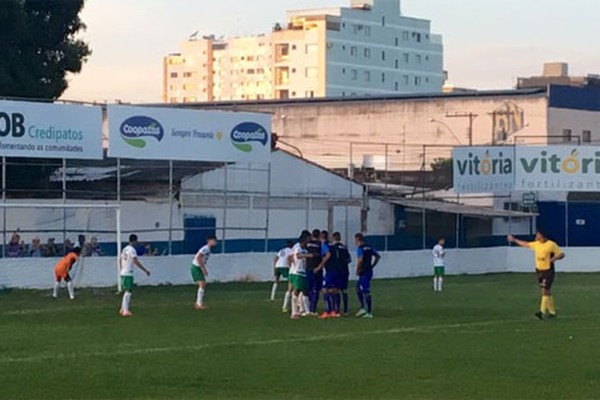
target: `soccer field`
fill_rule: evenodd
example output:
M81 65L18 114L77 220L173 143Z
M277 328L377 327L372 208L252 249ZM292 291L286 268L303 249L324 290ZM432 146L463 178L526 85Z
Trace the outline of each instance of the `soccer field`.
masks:
M29 291L0 292L0 399L200 399L431 399L600 398L600 374L600 311L600 275L559 275L554 289L560 319L543 322L532 319L540 301L534 275L496 275L448 278L444 294L432 293L429 279L375 281L373 287L375 319L303 320L293 321L280 312L280 301L268 302L269 284L210 284L207 293L208 311L195 311L192 306L195 298L195 286L140 288L135 291L131 307L136 316L127 320L116 315L121 299L110 290L80 291L75 301L69 301L64 291L56 302L49 299L49 292Z

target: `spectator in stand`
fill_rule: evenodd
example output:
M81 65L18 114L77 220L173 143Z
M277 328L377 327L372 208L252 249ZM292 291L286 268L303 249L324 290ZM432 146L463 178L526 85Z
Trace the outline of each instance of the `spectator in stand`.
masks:
M30 257L42 257L43 255L43 249L42 247L40 238L36 236L36 237L33 238L28 250L27 255Z
M5 254L6 257L21 257L23 254L23 250L21 242L21 238L19 234L15 232L12 236L9 243L6 245Z
M62 254L65 255L71 253L75 249L76 245L76 244L71 241L70 238L66 238L63 245L62 250L63 250Z
M98 245L98 241L97 237L92 237L89 243L85 243L82 254L83 256L88 257L102 256L102 250L99 244Z
M55 257L58 255L58 251L57 247L55 243L55 238L49 238L46 245L43 247L43 251L44 257Z

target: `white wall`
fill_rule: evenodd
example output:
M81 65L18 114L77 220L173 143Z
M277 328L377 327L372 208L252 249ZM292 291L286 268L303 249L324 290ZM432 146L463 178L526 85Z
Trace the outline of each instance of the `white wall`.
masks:
M448 250L447 259L447 271L449 275L518 272L533 272L533 254L527 249L500 247L493 248ZM244 280L259 281L270 281L273 254L251 254L215 255L211 258L209 268L209 280L225 282ZM0 287L40 289L51 289L55 259L0 259ZM376 269L376 278L401 278L427 276L432 272L431 251L383 252L382 262ZM152 271L151 277L136 276L137 284L142 285L174 284L179 285L192 284L189 269L192 256L182 256L142 258L142 262ZM80 287L107 287L117 285L116 259L108 257L86 258L80 283L77 277L76 281ZM568 257L557 266L558 272L600 272L600 264L594 262L598 255L599 248L568 248L564 250Z
M563 135L563 129L571 129L573 138L572 144L577 144L577 140L576 136L583 141L583 131L587 130L591 132L591 142L597 144L600 140L600 112L579 110L553 108L549 108L548 115L548 135ZM553 142L560 141L560 139L552 139Z

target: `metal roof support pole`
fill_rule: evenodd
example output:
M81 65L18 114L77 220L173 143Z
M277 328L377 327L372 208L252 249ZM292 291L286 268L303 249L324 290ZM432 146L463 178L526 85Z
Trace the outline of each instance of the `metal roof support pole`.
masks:
M568 192L567 195L565 203L565 247L569 247L569 201Z
M67 161L65 157L62 160L62 200L63 204L66 204L67 196L67 188L66 175ZM66 253L65 245L67 237L67 211L66 206L63 210L63 251Z
M388 201L388 193L389 171L389 144L386 143L384 147L385 147L385 199L387 203ZM386 231L386 234L384 235L385 245L384 243L385 251L388 251L389 243L389 236ZM367 211L369 209L368 200L367 201L366 207Z
M169 216L168 239L168 254L173 256L173 235L172 237L173 229L173 199L174 195L173 186L173 160L169 160Z
M6 189L6 170L7 172L6 163L6 157L2 157L2 202L6 204L6 196L7 198ZM5 256L5 252L7 240L6 217L6 207L3 207L3 235L2 258L6 257Z
M271 189L271 184L272 174L271 163L269 163L267 173L267 189L266 208L265 241L265 246L264 251L266 254L269 250L269 239L270 231L269 233L270 223L270 211Z
M425 208L422 208L422 249L425 250L426 250L426 212Z
M456 247L457 249L460 248L460 223L461 215L458 211L456 215L456 231L455 235L456 237L455 239L456 243ZM460 204L460 194L457 194L457 204Z
M227 220L228 198L228 163L224 163L224 191L223 193L224 197L223 210L222 233L222 253L225 254L226 250L227 225Z

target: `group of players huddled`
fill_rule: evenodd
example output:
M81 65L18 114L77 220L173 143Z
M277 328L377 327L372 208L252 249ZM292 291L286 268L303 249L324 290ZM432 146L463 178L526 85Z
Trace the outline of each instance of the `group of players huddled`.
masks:
M274 260L275 277L271 292L271 301L275 300L279 282L283 278L288 279L288 287L285 293L282 310L286 314L291 302L291 319L297 319L303 316L318 316L319 302L322 293L324 302L324 311L319 315L320 319L338 318L349 313L348 287L350 276L350 266L352 259L347 247L341 240L340 232L336 232L331 235L331 242L328 232L315 229L312 233L306 230L301 233L297 243L288 242L286 247L280 250ZM371 290L371 281L373 277L373 270L381 258L378 252L366 242L364 236L358 232L354 237L357 248L356 274L357 278L356 290L360 308L355 316L363 318L373 318Z

